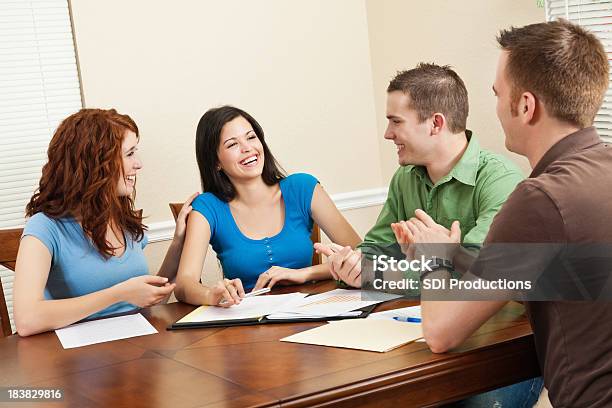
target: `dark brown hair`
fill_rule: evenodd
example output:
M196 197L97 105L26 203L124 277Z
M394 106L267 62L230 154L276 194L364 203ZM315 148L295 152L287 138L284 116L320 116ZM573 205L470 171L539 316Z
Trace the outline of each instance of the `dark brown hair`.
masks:
M202 192L212 192L220 199L227 202L231 201L236 195L235 188L225 173L216 169L219 162L217 154L221 138L221 133L225 124L240 116L249 122L262 145L264 153L264 162L262 174L263 181L268 185L274 185L287 176L285 172L275 159L265 141L263 129L253 117L243 110L229 105L226 105L208 110L201 118L198 124L196 132L196 156L201 178Z
M134 210L135 189L132 196L118 196L117 186L118 180L123 179L122 144L126 131L132 131L139 137L138 129L135 123L129 116L120 114L116 110L83 109L63 120L55 132L48 148L48 161L43 167L38 190L32 197L26 207L26 216L32 216L40 211L52 218L74 217L80 222L84 232L89 237L100 254L105 258L112 257L114 248L106 240L107 228L109 224L116 226L137 241L142 240L146 227L142 224L140 214Z
M563 20L534 24L518 28L513 27L501 31L497 38L500 48L509 53L506 68L506 76L511 85L512 113L517 115L517 106L521 93L527 91L532 93L541 100L550 116L582 128L591 126L609 85L609 65L603 45L595 36L578 25Z
M415 110L421 123L436 112L442 113L446 118L448 127L451 132L456 134L465 130L469 107L467 90L463 81L449 65L441 66L431 63L419 63L414 69L398 72L387 87L387 92L400 91L409 96L409 108Z

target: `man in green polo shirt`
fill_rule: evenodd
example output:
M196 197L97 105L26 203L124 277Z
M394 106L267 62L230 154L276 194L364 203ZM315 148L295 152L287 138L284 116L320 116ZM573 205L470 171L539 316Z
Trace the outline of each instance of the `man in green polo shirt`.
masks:
M412 218L416 209L423 209L440 225L449 230L454 219L460 221L463 243L477 245L483 242L494 216L523 177L518 167L504 157L481 149L476 139L466 127L468 112L468 99L466 87L461 79L450 67L421 63L416 68L398 73L388 86L386 114L388 125L384 137L396 145L400 167L393 176L389 187L387 200L373 228L369 231L357 250L333 244L329 246L317 244L316 249L330 257L330 268L333 276L354 287L361 287L361 253L370 257L380 254L397 242L391 225Z

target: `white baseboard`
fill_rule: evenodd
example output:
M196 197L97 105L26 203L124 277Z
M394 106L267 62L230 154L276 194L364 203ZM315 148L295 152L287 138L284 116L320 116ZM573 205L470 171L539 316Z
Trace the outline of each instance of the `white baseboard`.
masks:
M354 191L345 193L333 194L331 197L339 210L349 210L370 207L384 204L387 197L387 192L388 190L385 186L380 188Z
M153 243L172 240L174 234L175 224L174 220L169 220L160 222L152 223L148 225L149 228L147 232L149 243Z
M333 194L331 197L339 210L343 211L370 207L384 204L387 197L387 187L380 188L354 191L345 193ZM173 220L158 222L149 224L149 229L147 233L150 243L162 242L172 240L174 232L175 224Z

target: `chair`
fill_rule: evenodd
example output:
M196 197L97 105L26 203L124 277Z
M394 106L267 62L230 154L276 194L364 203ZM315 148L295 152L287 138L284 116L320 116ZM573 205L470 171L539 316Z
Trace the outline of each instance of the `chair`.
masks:
M313 243L320 243L321 241L321 234L319 226L315 223L313 221L313 225L311 235L311 240ZM313 267L314 265L318 265L322 263L322 255L318 253L315 251L313 251L312 263Z
M20 240L23 230L21 227L16 229L12 229L0 230L0 265L1 265L13 271L15 270L16 261ZM5 337L11 335L12 333L8 311L2 286L0 282L0 337Z
M311 234L311 241L314 243L320 242L321 236L320 230L319 226L314 222ZM176 220L181 209L184 203L170 203L169 206L176 222ZM313 250L312 265L318 265L322 263L322 255L317 253Z

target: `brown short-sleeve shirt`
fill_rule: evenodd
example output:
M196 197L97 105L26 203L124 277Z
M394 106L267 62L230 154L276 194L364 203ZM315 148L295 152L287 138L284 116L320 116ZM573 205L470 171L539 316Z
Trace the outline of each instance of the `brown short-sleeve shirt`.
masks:
M537 164L529 178L519 184L494 219L486 239L483 252L488 245L503 243L527 243L544 244L548 243L579 244L612 244L612 147L602 142L594 128L590 127L568 135L552 147ZM612 302L607 301L559 301L525 302L533 329L537 351L550 400L555 407L612 407ZM476 273L486 279L504 276L504 270L488 271L483 270ZM526 266L520 273L522 279L532 275L535 280L542 272ZM604 264L599 272L612 279L612 265ZM508 260L516 271L516 260ZM593 267L583 273L593 273Z

